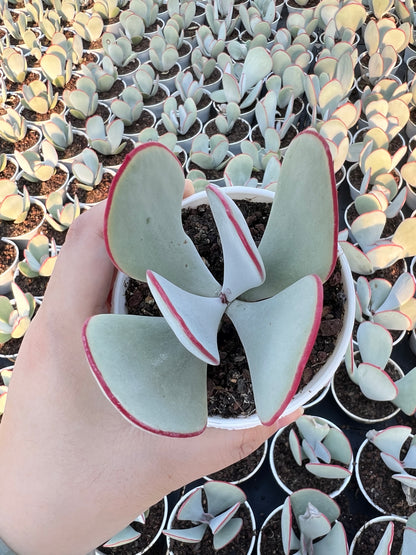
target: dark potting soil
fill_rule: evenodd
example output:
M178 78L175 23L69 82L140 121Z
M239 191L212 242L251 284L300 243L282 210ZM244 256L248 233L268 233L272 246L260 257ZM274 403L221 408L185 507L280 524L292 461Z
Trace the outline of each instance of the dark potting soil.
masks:
M16 224L11 221L0 220L0 236L5 237L17 237L30 231L37 227L40 223L43 217L43 212L41 208L35 204L32 204L29 209L26 219L22 223Z
M65 109L64 103L59 99L54 108L51 109L47 112L43 114L34 111L27 108L25 108L21 111L21 115L29 122L41 122L46 121L50 119L52 114L62 114Z
M0 172L0 179L10 179L15 175L16 171L16 166L9 160L7 160L6 165L3 170L3 171Z
M150 508L149 512L144 525L137 522L133 522L129 525L141 534L139 538L133 542L113 548L101 546L97 549L104 554L115 555L135 555L143 550L146 546L150 544L159 531L163 521L164 511L164 501L161 500Z
M20 152L24 152L32 147L36 145L40 138L40 134L37 130L33 129L28 129L24 137L20 140L14 143L5 140L0 137L0 152L7 154L13 154L15 150Z
M252 524L249 511L245 505L241 505L236 513L234 518L243 518L243 523L242 527L235 539L223 548L214 552L220 555L246 555L253 535L255 532L252 528ZM213 555L214 551L212 541L212 533L208 527L201 542L196 544L192 544L173 540L170 541L170 552L174 555ZM185 529L196 525L189 521L182 521L175 518L172 524L172 528L177 529Z
M265 445L263 444L251 454L243 459L217 472L208 476L213 480L216 480L230 482L236 482L248 476L257 466L260 462L265 450Z
M16 251L14 246L9 243L3 242L5 241L0 241L0 274L6 271L13 263L16 257Z
M74 133L73 137L73 141L65 150L61 150L57 151L58 155L58 159L62 160L63 159L69 159L74 157L83 152L88 146L88 140L86 136Z
M373 555L386 529L389 522L385 521L372 523L367 526L360 535L354 547L354 555ZM393 542L390 549L390 555L400 555L405 524L400 522L394 521L394 535Z
M107 198L109 190L113 177L110 173L106 172L103 174L101 182L97 185L90 191L88 191L78 186L79 183L77 179L72 180L68 188L69 195L73 198L77 195L79 201L83 203L94 203L99 202Z
M57 246L62 246L64 243L66 237L67 231L67 230L61 232L56 230L45 220L44 224L40 227L40 232L47 236L49 240L54 239Z
M125 87L123 83L122 79L116 79L113 84L111 88L107 91L101 91L97 94L100 101L109 99L118 98L121 94L123 91Z
M125 146L121 152L117 154L109 155L104 155L98 152L96 152L98 158L101 163L105 166L116 166L122 163L128 153L132 151L135 147L134 141L127 139L125 142Z
M274 447L273 456L276 470L281 480L290 490L295 491L305 488L313 488L318 489L327 494L331 494L340 488L344 481L343 479L327 479L318 477L314 475L306 469L305 464L310 460L304 459L301 466L298 466L292 455L289 444L289 435L291 428L297 430L296 425L292 424L283 429L276 441ZM331 462L347 468L345 464L333 459Z
M334 385L337 396L342 405L350 412L362 418L375 420L383 418L392 414L396 409L395 405L388 401L376 401L369 399L363 394L358 386L348 376L344 363L342 363L334 375ZM395 381L401 377L398 371L392 364L388 363L385 370L390 377Z
M370 280L372 279L379 278L384 279L388 281L393 285L405 270L405 263L404 259L395 261L391 266L374 271L371 275L365 277ZM361 276L353 271L353 279L356 280Z
M237 333L229 318L224 315L218 334L218 343L221 363L217 366L208 365L207 376L208 402L208 412L210 416L220 415L224 418L249 415L255 413L255 406L249 370L244 350ZM345 300L342 285L340 265L338 261L334 271L324 286L324 300L320 328L310 355L302 375L299 390L305 386L320 369L332 353L343 322ZM182 221L185 231L194 243L200 255L215 278L221 284L223 280L223 258L217 230L208 205L202 205L197 208L182 210ZM152 316L162 316L146 284L130 279L126 293L126 305L129 313ZM253 203L245 201L236 201L246 220L256 244L259 244L266 225L271 206L264 203Z
M239 142L247 137L247 134L249 130L249 126L245 120L239 117L235 123L231 131L226 135L228 140L230 144L232 143ZM205 128L205 133L210 137L220 132L218 130L215 121L211 121Z
M65 115L66 119L74 128L79 129L84 129L86 125L87 118L83 119L75 117L70 111ZM111 112L109 108L104 104L98 102L97 108L93 115L99 115L103 120L105 122L110 118Z
M124 132L126 134L132 134L139 133L143 130L148 127L152 127L154 121L152 115L146 111L143 111L140 116L138 120L134 121L131 125L125 125Z
M26 187L28 191L30 196L34 197L38 196L47 196L52 192L56 191L62 187L68 178L68 172L64 171L61 167L56 167L55 171L51 178L45 181L32 181L28 180L23 177L20 177L17 182L18 189L22 192L24 187Z
M386 466L381 457L379 449L369 442L367 442L361 453L358 467L361 480L364 488L371 499L388 514L394 514L398 516L407 517L415 511L415 507L408 505L400 482L391 477L395 473ZM409 449L410 440L406 440L401 455L402 460ZM408 473L414 475L413 469L407 469Z
M31 278L25 276L19 272L15 279L16 284L25 292L28 292L35 296L39 297L44 295L47 285L49 281L49 277L42 276Z

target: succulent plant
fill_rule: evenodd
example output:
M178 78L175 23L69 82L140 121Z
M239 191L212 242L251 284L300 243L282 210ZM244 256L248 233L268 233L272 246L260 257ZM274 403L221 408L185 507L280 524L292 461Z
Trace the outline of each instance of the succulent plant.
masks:
M288 555L295 550L300 555L327 554L347 555L349 550L345 531L343 525L337 520L340 515L339 507L333 499L319 490L311 489L301 489L288 496L284 502L281 515L281 532L284 554ZM296 534L294 524L292 524L294 518L299 532Z
M139 532L130 525L129 525L123 529L103 544L103 548L114 548L131 543L138 539L142 534ZM132 522L136 522L144 525L149 511L145 511L135 518Z
M200 102L205 91L203 87L204 78L202 74L198 81L194 80L192 73L189 71L180 71L175 79L175 88L184 102L188 98L192 98L197 106Z
M25 5L24 11L28 17L29 21L39 26L39 23L43 17L44 13L44 7L41 0L32 0L32 2Z
M351 446L349 441L345 434L339 429L333 426L324 420L318 417L307 415L303 415L295 421L295 426L291 428L289 435L289 446L292 454L298 466L302 466L302 462L305 458L309 461L305 465L306 470L319 478L340 479L345 479L351 476L351 471L347 468L351 463L353 455Z
M24 12L20 12L15 21L9 9L7 8L2 11L2 16L3 24L6 28L8 33L12 37L17 41L24 41L24 34L27 30L29 21L27 16Z
M63 193L59 191L56 191L49 194L45 203L47 211L46 216L46 220L52 228L59 232L63 232L67 230L73 222L80 214L80 208L77 196L74 197L74 202L70 202L64 203Z
M207 58L216 60L219 54L224 51L225 45L225 27L223 26L223 31L218 34L215 38L210 28L206 25L201 25L196 32L196 36L198 47L202 55Z
M77 186L83 190L90 191L101 182L104 171L102 163L99 162L98 157L95 151L89 148L87 148L78 156L74 160L71 167L73 174L77 180Z
M16 183L13 180L3 179L0 182L0 220L11 221L17 224L23 222L26 218L30 208L30 198L26 187L23 188L23 195L19 193Z
M51 39L51 46L57 45L63 48L66 52L67 58L71 60L74 66L79 64L82 60L83 56L83 47L82 40L80 36L76 34L67 38L65 34L61 31L59 31L54 33Z
M210 76L211 76L216 67L216 62L215 58L208 57L204 55L199 47L197 47L192 50L191 57L191 68L197 80L201 80L202 77L204 83Z
M237 186L266 188L272 191L276 191L278 181L280 173L281 165L278 156L271 153L266 153L260 148L258 143L245 142L244 152L235 156L229 160L224 170L224 179L226 186ZM263 172L263 177L260 183L257 177L253 177L252 174L258 171Z
M52 274L56 261L58 255L54 238L50 244L47 235L37 234L27 243L27 247L24 250L24 259L18 265L19 272L28 278L44 277L48 277Z
M88 137L89 145L96 151L104 155L111 155L118 154L126 147L126 141L123 141L124 125L120 119L114 119L105 125L102 118L98 115L96 115L89 118L86 123L86 132Z
M76 14L72 23L73 28L75 33L79 36L85 41L89 43L96 41L101 37L103 31L104 25L102 17L97 13L90 13L81 11Z
M19 114L16 110L12 108L7 108L5 114L0 116L0 137L4 140L13 143L15 143L21 140L25 137L27 130L27 124L25 118Z
M107 21L115 18L119 15L120 11L119 2L118 0L96 0L93 5L93 11L99 14L104 21Z
M181 505L177 513L176 518L181 521L191 521L195 526L177 529L169 528L162 531L168 538L188 543L200 543L209 529L211 533L213 548L216 551L223 548L233 540L241 530L243 522L242 518L234 516L240 507L246 500L246 494L237 486L226 482L216 481L209 481L198 487L187 497ZM205 510L203 504L203 494L207 502L207 509Z
M158 35L164 39L168 45L171 45L178 50L181 49L184 44L184 23L180 15L176 15L175 17L169 18L164 27L158 31Z
M20 152L16 151L15 156L18 163L23 173L23 178L32 182L47 181L54 175L58 161L58 156L55 147L47 140L42 140L40 153L32 151Z
M410 330L414 328L416 324L416 299L413 297L415 292L415 281L409 272L402 273L393 285L385 279L379 278L373 278L369 282L365 276L360 276L356 282L356 313L355 317L356 321L360 323L365 320L369 320L382 326L389 330Z
M39 23L39 28L41 32L46 38L47 40L51 41L55 33L60 32L61 30L61 18L55 10L51 9L47 9L44 13L42 18Z
M179 105L175 97L171 96L165 100L163 107L163 111L161 115L161 120L166 130L179 135L185 135L197 120L197 109L194 100L191 98L187 98L184 103Z
M229 144L227 139L224 135L216 134L210 137L203 132L195 137L192 143L190 154L190 160L202 169L209 170L217 170L221 169L226 165L229 151Z
M184 27L185 29L189 27L193 20L196 12L196 2L193 0L166 0L167 8L170 18L174 18L177 14L182 18Z
M231 101L223 104L218 105L219 110L218 114L215 118L215 125L219 133L224 135L228 135L232 130L237 120L240 118L241 112L240 106L235 102Z
M52 143L56 150L60 151L64 151L73 143L73 135L71 123L67 122L63 115L52 113L49 121L45 122L42 128L45 138Z
M81 4L80 0L53 0L53 6L56 12L60 17L62 22L66 24L66 25L73 24L74 19L78 13L81 13Z
M113 86L118 77L118 72L116 67L110 57L104 55L100 63L91 62L82 66L81 73L85 76L90 78L94 81L98 92L108 92Z
M410 555L416 551L416 513L412 513L407 519L403 534L402 542L400 551L401 555ZM394 536L394 520L390 520L380 541L375 552L375 555L390 555Z
M130 10L141 17L144 22L146 28L147 28L155 23L158 15L158 4L152 0L131 0L129 6Z
M221 35L224 39L232 33L236 25L237 21L236 17L233 18L233 14L234 0L209 0L206 5L205 8L206 21L213 34L219 37Z
M5 47L2 53L2 67L5 77L10 81L16 83L23 83L26 77L27 71L27 64L26 59L22 52L15 49L11 47Z
M106 215L106 239L111 258L119 268L135 279L147 282L164 317L152 319L111 314L94 316L84 326L84 343L90 365L106 396L118 406L132 423L161 434L187 436L200 433L205 427L207 415L206 392L206 363L219 364L216 337L220 320L225 311L232 318L245 348L250 366L258 415L263 423L272 423L283 411L292 398L319 325L322 298L321 281L330 276L336 260L336 242L337 216L335 186L328 150L323 140L314 131L306 131L291 142L280 173L278 203L274 204L258 253L245 222L234 203L216 187L208 185L207 190L225 254L225 276L222 288L215 280L183 231L180 221L180 209L184 180L182 168L170 151L158 144L143 144L129 154L114 180ZM155 401L154 379L161 383L169 381L170 395L161 391L163 411L154 411L144 392L150 387ZM301 303L302 320L290 325L281 303ZM294 204L293 187L300 187L299 195L307 195L308 224L298 203ZM125 367L117 366L125 378L120 382L111 359L121 347L124 353ZM187 298L194 308L203 303L204 322L191 321ZM116 322L124 346L114 347L107 333ZM293 233L294 218L311 231L309 222L312 214L316 233ZM271 333L274 341L267 342L273 352L266 355L255 330L262 334ZM141 190L133 220L126 217L126 208L133 208L132 193ZM149 242L165 236L159 231L162 224L168 228L169 242L159 241L157 246L149 248ZM126 234L134 240L137 258L133 263L130 246L124 250ZM164 211L160 206L153 212L153 198L163 198L166 202ZM308 164L304 157L326 160L325 165ZM283 238L290 227L291 240L289 250ZM136 347L142 352L138 373ZM268 360L274 360L275 373L271 374ZM132 332L135 338L133 351L130 339ZM162 345L166 348L166 355L160 356ZM239 285L233 283L238 278L245 278ZM151 336L158 341L152 348ZM140 400L136 394L138 386L141 390ZM284 375L280 375L278 368L284 368ZM260 342L262 355L257 357ZM152 180L146 178L148 170L152 176ZM270 326L263 327L265 317ZM296 344L296 349L289 348L289 344ZM144 188L150 187L148 197ZM141 185L137 189L138 174ZM161 342L161 333L167 339ZM232 224L227 214L232 214Z
M392 351L393 340L388 330L379 324L369 321L360 322L357 333L358 352L354 352L354 348L352 338L345 356L345 366L350 379L358 386L365 397L377 401L389 401L411 416L416 410L416 382L415 378L416 368L394 382L385 370ZM357 354L360 358L360 362L356 362Z
M395 425L379 431L375 430L370 430L366 433L366 437L370 443L379 449L381 458L386 465L393 473L392 478L400 482L408 505L414 505L416 498L416 478L413 474L408 473L406 469L416 470L416 462L415 458L416 446L416 438L412 437L410 444L406 449L406 455L402 454L405 447L405 442L412 436L412 429L407 426Z
M310 41L308 36L305 40L304 35L298 37L292 38L291 32L285 28L279 28L276 33L274 42L270 52L272 56L272 70L274 74L282 76L282 73L290 66L297 66L306 71L310 65L311 57L308 50Z
M179 56L177 48L173 44L168 44L164 38L158 35L155 35L150 39L149 52L150 61L157 72L166 73L177 63Z
M68 58L66 50L61 45L50 45L40 60L40 66L46 78L55 86L59 88L64 88L69 81L72 75L72 60Z
M13 298L12 300L5 296L0 296L0 344L4 344L11 339L17 339L23 337L29 326L35 310L36 305L34 297L29 293L24 293L15 283L11 283Z
M52 85L50 81L44 82L40 80L35 80L28 84L23 84L21 102L22 106L27 109L40 114L46 114L57 105L59 95L58 92L53 93Z
M399 260L416 255L416 218L406 218L400 223L391 237L383 239L381 238L387 219L386 213L381 210L372 210L361 214L351 223L351 231L358 246L351 244L342 235L340 243L347 258L352 271L361 275L372 275L376 270L387 268Z
M155 128L149 127L142 130L138 135L137 141L138 145L143 144L150 142L156 142L160 143L166 147L173 152L177 151L177 137L175 133L168 132L161 135L159 135Z
M245 31L252 37L254 37L259 34L264 35L267 39L270 37L272 29L271 24L275 17L275 7L273 3L269 3L270 8L268 13L264 14L269 18L264 20L264 17L258 8L254 6L247 7L244 4L239 6L239 15Z
M133 46L140 44L143 39L145 32L145 25L143 19L138 15L131 10L124 10L120 15L120 22L122 26L122 35L126 37L130 41Z
M85 120L96 112L98 105L98 95L95 81L91 78L86 76L82 76L77 79L75 90L64 90L62 96L63 100L71 115L80 120Z
M272 68L272 59L268 51L260 46L249 50L245 59L242 65L231 62L230 58L224 54L222 60L223 68L222 84L223 88L211 93L211 99L218 103L224 103L235 102L240 105L241 109L253 105L260 93L261 88L263 85L263 80Z
M132 45L130 41L127 37L117 37L111 33L107 32L102 35L102 43L104 52L118 68L125 67L131 62L137 58L138 54L132 49Z
M25 31L23 38L25 44L28 50L30 55L34 56L35 59L39 61L42 56L42 47L41 42L38 35L34 33L32 29L29 29Z
M152 98L157 92L159 88L159 77L151 66L150 64L144 64L133 74L133 83L138 89L141 93L144 100Z
M129 86L123 90L119 98L113 100L111 104L111 110L115 117L121 119L125 126L130 126L139 119L143 111L144 106L142 94L140 92L135 86Z

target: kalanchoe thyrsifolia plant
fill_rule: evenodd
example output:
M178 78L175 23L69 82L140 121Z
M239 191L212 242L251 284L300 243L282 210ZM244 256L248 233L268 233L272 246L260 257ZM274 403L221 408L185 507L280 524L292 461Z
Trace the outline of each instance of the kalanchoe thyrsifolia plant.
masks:
M47 49L40 61L40 66L46 78L55 86L59 88L64 88L71 78L72 74L72 60L68 56L64 46L53 44Z
M35 310L36 305L34 297L29 293L24 293L15 283L11 283L13 298L12 300L5 296L0 296L0 344L4 344L11 339L19 339L26 333Z
M30 208L31 203L28 191L26 187L23 188L23 194L20 194L15 181L3 179L0 182L0 220L11 221L17 224L23 222L26 218Z
M196 32L196 37L198 45L198 50L202 55L208 59L216 60L219 54L224 51L225 45L225 26L223 26L223 33L219 35L214 37L213 33L209 27L205 25L201 25Z
M161 73L166 73L170 71L177 62L179 56L177 48L173 45L166 42L164 38L158 35L155 35L150 39L149 52L150 61L155 70Z
M107 32L102 35L102 41L104 52L112 61L117 67L124 67L137 58L138 54L132 50L132 45L130 41L127 37L117 37L111 33Z
M416 504L416 478L413 473L416 468L416 438L412 434L412 429L408 426L396 425L384 429L380 431L374 430L369 430L366 435L369 442L379 449L381 458L388 468L393 472L392 478L400 482L407 502L410 506ZM410 445L405 447L405 442L411 438ZM404 448L406 454L403 455ZM408 468L412 472L407 472Z
M168 435L189 436L201 433L207 422L207 364L219 365L217 331L224 313L231 318L245 349L252 380L257 413L262 423L271 424L282 414L294 395L318 329L322 307L322 284L333 271L337 254L337 201L332 165L326 143L311 130L302 133L290 144L280 173L278 202L274 203L261 243L256 247L244 218L232 200L219 187L207 186L207 194L219 233L224 254L224 281L222 286L213 277L183 229L181 221L181 202L184 185L183 171L176 157L158 143L143 144L128 155L113 181L105 217L106 244L113 262L126 274L149 285L163 316L154 318L121 314L99 315L86 322L84 329L84 343L91 368L107 397L134 424L155 432ZM113 363L121 348L125 365ZM169 383L169 395L155 385ZM299 194L305 200L301 203L295 201ZM316 159L323 160L322 164L313 164Z
M104 171L103 165L99 162L98 157L95 151L89 148L87 148L78 156L74 160L71 167L72 172L76 179L78 187L87 191L90 191L101 182Z
M95 81L91 78L86 76L78 77L75 90L64 90L62 96L63 100L71 115L80 120L85 120L96 112L98 105L98 94Z
M358 277L356 284L356 310L355 317L356 321L360 323L366 320L379 324L390 330L413 330L416 324L416 312L415 283L414 279L409 272L402 273L393 285L388 280L381 278L373 278L369 282L365 276Z
M133 74L133 83L136 88L140 91L145 101L155 96L159 88L159 77L151 66L150 64L144 64Z
M125 126L130 126L139 119L143 111L144 106L142 93L133 85L124 89L119 98L112 101L111 106L111 110L114 115L121 120L122 120Z
M49 194L46 200L46 220L52 228L59 232L65 232L80 214L80 207L78 198L75 194L74 202L64 202L63 193L56 191Z
M128 9L129 10L123 10L120 15L120 22L122 26L122 35L126 37L130 41L133 46L140 44L142 42L145 32L145 25L143 19L132 11Z
M161 115L161 120L166 130L179 135L186 135L191 128L195 123L197 119L197 110L195 102L192 98L187 98L183 104L178 104L176 97L170 96L165 101L163 107L163 111Z
M107 21L114 18L118 16L120 12L120 8L118 0L96 0L93 5L93 11L97 13L102 17L103 21Z
M75 34L67 39L66 35L61 31L54 33L51 39L51 46L56 45L62 47L65 51L69 60L71 60L73 65L78 65L81 61L83 57L83 48L82 41L81 37Z
M158 14L159 6L158 8L158 3L153 0L131 0L129 6L130 10L141 17L143 20L146 28L152 25L156 21Z
M219 112L215 119L215 124L218 132L224 135L228 135L232 130L237 120L240 118L241 112L240 106L235 102L232 101L227 103L218 105Z
M286 498L282 508L281 521L281 534L284 554L288 555L296 550L298 555L328 554L347 555L349 550L345 531L343 525L337 520L340 515L340 508L333 499L319 490L311 489L302 489L293 493ZM293 519L295 519L298 531L296 533Z
M124 125L121 119L114 119L105 126L103 119L98 114L89 118L86 123L86 132L88 137L89 145L96 151L104 155L110 155L119 154L126 147L126 141L123 141Z
M47 236L42 234L37 234L28 242L23 254L24 254L24 259L18 265L19 272L28 278L44 277L48 277L52 274L56 261L58 255L55 241L53 237L50 243Z
M349 441L345 434L339 429L333 426L324 420L318 417L308 415L304 415L297 419L289 434L289 445L293 456L297 464L301 466L304 459L310 461L305 464L305 469L320 478L339 479L345 479L351 477L351 470L348 468L351 464L353 455L351 446Z
M248 149L229 160L224 170L224 179L226 186L258 187L267 189L271 191L276 191L281 167L281 164L278 156L272 153L265 153L259 147L257 150L258 143L252 143L249 141L243 141ZM254 176L258 171L263 174L261 180Z
M57 105L59 95L58 92L53 92L51 81L44 82L40 80L35 80L28 84L23 84L21 102L23 107L31 111L41 114L46 114Z
M224 547L236 538L242 527L243 522L242 518L234 516L240 507L246 500L246 494L237 486L226 482L216 481L208 481L190 494L181 505L176 515L178 521L190 521L191 525L185 528L176 529L172 528L165 529L163 533L170 539L188 543L199 543L210 530L213 548L216 551ZM208 509L204 509L203 496L205 496Z
M188 98L192 98L197 106L198 105L205 91L203 87L204 78L205 77L201 76L198 81L194 80L192 73L189 71L180 71L175 79L175 83L176 89L183 101L184 101Z
M360 323L357 332L357 339L358 351L354 352L354 347L352 338L345 356L345 365L349 378L358 386L365 397L377 401L390 401L408 415L412 415L416 410L416 368L394 382L385 369L391 356L393 341L390 332L382 326L373 322L367 321Z
M226 164L228 159L229 145L227 138L224 135L216 134L210 137L203 133L201 133L195 137L192 143L190 154L190 160L202 169L209 170L215 169L216 170L222 169Z
M27 71L27 64L26 59L23 53L11 47L6 47L3 51L1 56L2 62L2 67L5 77L10 81L14 83L23 83L26 77Z
M63 115L52 113L50 120L44 123L43 128L43 133L46 139L52 143L56 150L61 151L65 151L73 142L73 132L71 123L66 121L65 117Z
M104 25L103 20L98 13L90 13L83 11L81 11L76 14L72 23L72 26L76 34L80 36L83 40L89 43L96 41L101 37L103 30Z
M82 66L81 73L85 76L90 78L94 81L98 92L107 92L112 88L118 77L118 72L113 62L109 56L103 56L103 57L100 63L91 62Z
M18 163L22 171L24 179L32 182L47 181L54 175L58 161L58 154L52 143L44 139L41 144L41 148L40 152L31 151L21 152L16 151L15 156Z
M392 236L384 239L381 237L387 221L386 213L381 210L373 210L359 215L351 224L351 231L358 245L356 246L346 240L346 235L345 231L340 234L340 243L347 258L352 271L361 275L371 275L377 270L387 268L399 260L416 255L416 218L406 218L401 222Z
M0 138L8 142L15 143L22 140L25 136L27 131L27 124L25 118L21 115L13 108L8 108L5 114L0 117Z

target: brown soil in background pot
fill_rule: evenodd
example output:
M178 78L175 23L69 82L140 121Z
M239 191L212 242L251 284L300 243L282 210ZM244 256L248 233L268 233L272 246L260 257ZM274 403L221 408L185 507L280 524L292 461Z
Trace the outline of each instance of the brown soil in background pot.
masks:
M36 228L41 222L44 214L41 208L35 204L32 204L29 209L26 219L22 222L18 224L11 221L0 220L0 236L5 237L17 237L24 234L29 232Z
M0 274L4 273L13 263L16 257L16 251L14 246L9 243L3 242L5 241L0 241Z
M375 550L383 535L389 523L388 521L383 521L370 524L363 531L354 547L354 555L374 555ZM406 525L400 522L394 521L394 536L391 548L390 555L400 555L404 529Z

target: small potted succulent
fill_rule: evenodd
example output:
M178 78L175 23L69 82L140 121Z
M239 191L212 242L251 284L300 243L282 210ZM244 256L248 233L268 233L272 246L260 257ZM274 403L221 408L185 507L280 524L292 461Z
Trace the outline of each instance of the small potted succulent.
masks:
M257 545L257 555L267 555L271 553L283 553L287 555L294 552L304 555L312 555L316 553L324 555L348 555L348 544L344 527L338 520L340 513L339 507L333 499L317 489L303 488L289 495L281 506L273 510L266 519L261 528Z
M370 543L377 548L374 552L377 555L389 555L399 548L402 555L410 555L416 551L416 513L412 513L407 519L395 516L382 516L376 517L367 522L358 530L351 543L349 555L364 555L367 551L368 546ZM395 536L396 527L403 529L401 542Z
M32 318L35 312L36 302L33 296L29 293L25 293L14 283L11 284L13 298L11 300L6 296L0 296L0 358L6 358L14 362L17 356L21 341L29 326Z
M322 284L332 273L337 263L337 225L336 192L331 161L325 141L314 131L305 131L292 143L283 163L279 178L279 200L272 210L258 250L242 214L225 190L211 186L191 202L205 203L208 195L225 254L223 287L208 269L181 225L181 199L184 186L184 175L176 157L159 143L145 143L128 155L113 181L105 217L105 235L107 247L113 262L122 270L115 289L114 308L119 314L98 315L85 322L83 334L86 353L92 370L105 395L134 424L157 433L176 436L191 436L201 433L207 424L207 365L214 373L219 362L217 334L223 315L232 320L244 345L250 369L257 414L243 418L223 419L211 418L210 425L238 427L272 423L284 412L303 404L327 383L333 372L333 357L337 366L345 352L352 327L351 302L346 304L345 317L337 324L348 336L341 334L333 356L307 386L296 395L303 369L313 346L320 323L323 298ZM155 318L126 316L125 294L126 274L148 288L164 316ZM238 193L241 198L260 198L258 190L230 188L230 194ZM290 314L295 315L293 303L301 303L302 318L289 318L285 313L286 302L291 305ZM341 269L337 276L349 285L346 298L351 291L347 271ZM298 187L305 202L295 202L293 187ZM169 384L169 392L152 386L155 382ZM123 351L124 367L112 362ZM190 315L196 309L204 314L203 321ZM118 335L109 337L108 333L117 322ZM288 232L291 238L286 246L286 239L276 240L276 234L286 236ZM318 166L311 161L318 157L328 162ZM308 207L308 218L304 218L300 204ZM298 223L297 233L293 233L294 217ZM137 260L131 257L132 247L137 253ZM310 233L311 217L314 222L314 233ZM125 376L121 382L115 367ZM136 348L144 355L137 360ZM270 201L274 193L264 192ZM135 216L126 217L132 207ZM129 238L136 244L130 247ZM157 238L157 245L149 246ZM324 322L324 327L335 322ZM129 339L133 332L135 341Z
M314 487L333 497L339 495L347 486L352 474L353 464L353 452L349 441L345 434L333 423L328 420L315 416L303 415L293 424L278 431L272 440L269 459L274 477L281 488L289 494L298 489L309 487Z
M332 393L337 403L346 414L355 420L367 423L379 422L390 418L401 410L410 416L414 413L416 406L411 397L416 398L416 393L413 389L414 371L410 371L405 375L399 366L390 358L393 345L392 337L389 331L382 326L370 321L365 321L358 326L357 335L358 350L354 351L352 339L347 350L344 363L335 373L331 383Z
M359 487L367 501L380 513L406 517L412 514L416 496L416 478L413 473L416 466L415 457L416 441L409 426L394 425L381 430L369 430L357 453L356 464L356 476Z
M252 553L255 542L255 522L254 515L244 493L238 486L223 481L209 481L197 487L181 498L173 509L169 518L167 528L162 532L167 536L168 554L173 555L177 552L175 548L176 543L181 546L185 543L189 544L189 553L194 553L194 544L204 544L210 546L215 551L225 548L235 541L235 545L241 546L245 555Z
M53 237L50 243L47 236L42 234L38 234L29 241L23 253L24 258L19 263L14 278L15 283L23 290L29 292L38 300L42 300L50 277L54 268L58 254L56 245Z

